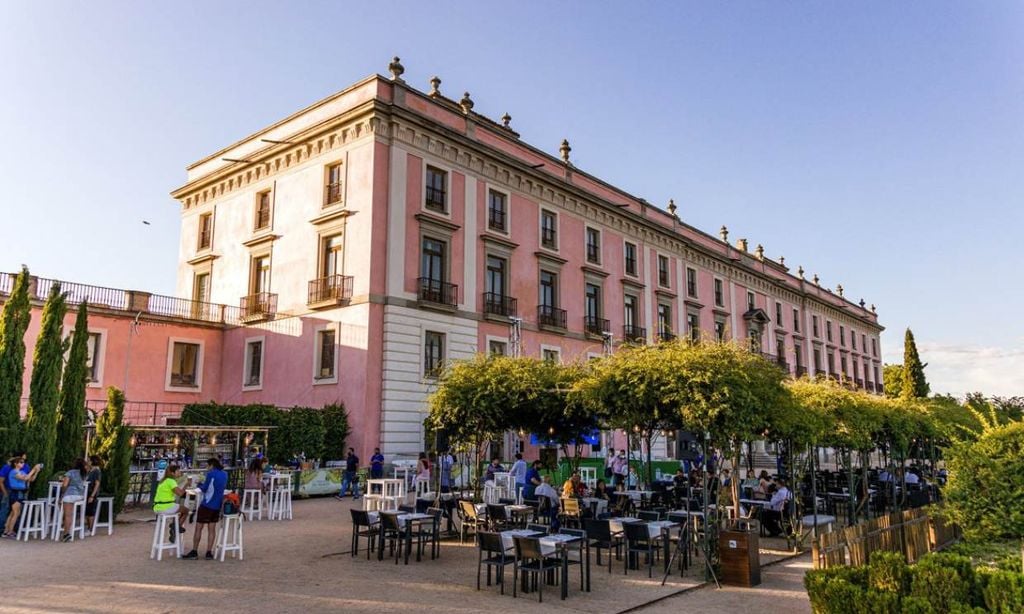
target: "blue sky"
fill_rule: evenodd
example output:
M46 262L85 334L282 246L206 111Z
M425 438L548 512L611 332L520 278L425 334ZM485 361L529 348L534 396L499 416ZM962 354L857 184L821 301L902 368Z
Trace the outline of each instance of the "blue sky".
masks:
M901 359L903 329L914 328L935 391L1024 394L1024 321L1016 311L1024 296L1020 229L1024 222L1024 3L878 2L830 3L766 2L723 3L521 2L341 2L3 3L0 7L0 170L4 239L0 244L0 270L28 263L35 274L102 285L173 293L179 213L168 192L184 183L184 166L374 72L384 73L392 55L401 55L409 83L424 90L435 73L449 96L471 91L478 111L496 118L507 111L524 139L552 153L569 137L576 165L656 204L675 199L683 219L713 234L724 222L732 233L820 276L824 286L844 285L847 296L877 304L884 325L883 348L889 361Z

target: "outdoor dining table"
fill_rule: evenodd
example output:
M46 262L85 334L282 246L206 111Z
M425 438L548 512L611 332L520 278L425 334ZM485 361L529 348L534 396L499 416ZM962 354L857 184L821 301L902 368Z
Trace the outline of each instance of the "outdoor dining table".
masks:
M428 522L433 522L435 519L433 515L421 513L404 513L402 514L397 514L398 525L407 534L409 533L413 524ZM372 511L367 513L371 525L376 523L380 532L378 545L378 560L383 560L384 540L385 529L383 522L379 522L381 513L390 513L394 514L394 512L374 512ZM416 557L417 562L421 561L422 550L418 546ZM405 555L406 564L408 561L408 555L412 546L410 541L407 548ZM400 543L399 548L403 547Z
M614 518L609 520L609 528L613 534L624 532L623 524L638 523L644 524L647 528L649 537L653 539L659 537L662 541L663 552L666 568L671 554L671 547L670 532L672 528L680 527L679 523L672 521L645 521L635 518L624 517L626 518Z
M580 499L582 504L592 509L595 517L596 517L605 512L607 508L608 502L606 499L591 497L584 497Z
M506 514L520 524L524 524L529 521L530 517L534 511L533 506L514 504L505 505ZM482 516L486 514L486 503L479 503L475 505L477 513Z
M581 571L583 582L583 590L590 593L590 557L589 540L570 534L546 534L524 529L501 531L502 546L508 550L514 549L514 536L539 538L541 552L545 557L558 554L561 561L561 600L567 599L568 594L568 584L569 550L577 550L580 554ZM523 592L527 592L526 576L524 573L522 587Z

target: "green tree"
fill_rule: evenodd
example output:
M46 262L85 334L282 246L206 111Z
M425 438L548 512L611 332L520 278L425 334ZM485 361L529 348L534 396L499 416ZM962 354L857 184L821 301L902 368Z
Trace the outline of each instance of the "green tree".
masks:
M98 455L103 463L104 471L101 487L102 494L114 497L114 512L115 516L121 512L129 487L131 460L132 456L131 429L123 423L124 405L125 399L122 391L114 387L109 387L107 408L96 420L96 432L90 447L90 453Z
M887 398L896 398L901 396L903 380L903 364L885 364L883 367L883 377L884 393Z
M4 306L0 321L0 391L4 391L0 395L0 454L7 454L19 447L20 412L25 360L25 351L24 336L31 318L31 306L28 294L29 272L25 266L15 280L11 293Z
M44 464L30 491L36 497L45 495L50 476L55 474L54 460L56 432L56 413L60 392L59 387L63 365L63 358L67 345L63 337L63 320L67 310L66 297L61 291L59 282L53 282L42 312L40 331L36 343L30 387L29 406L22 434L22 442L31 462Z
M957 443L947 451L948 482L944 491L946 515L963 529L965 537L969 539L988 540L1003 538L1015 538L1021 541L1022 568L1024 568L1024 508L1020 503L1024 498L1024 423L1015 422L1005 425L989 426L977 440Z
M930 389L924 374L924 368L928 365L921 362L912 331L908 328L905 334L905 341L902 384L901 385L901 398L927 398Z
M54 462L56 469L70 468L75 460L84 456L84 447L83 426L85 422L85 393L88 376L88 325L87 302L83 300L79 306L67 360L64 370L57 416L57 439Z

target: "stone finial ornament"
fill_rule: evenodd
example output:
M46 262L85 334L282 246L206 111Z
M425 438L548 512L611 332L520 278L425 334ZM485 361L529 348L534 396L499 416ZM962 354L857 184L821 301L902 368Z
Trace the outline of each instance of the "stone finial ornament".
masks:
M814 274L813 279L814 284L820 286L820 282L819 277L817 274Z
M667 208L668 212L674 217L677 217L676 213L677 209L673 199L670 199L669 204L668 202Z
M460 106L465 114L469 114L474 106L474 103L471 98L469 92L464 92L464 97L459 101Z
M804 270L802 266L803 265L799 266L798 265L798 270L797 272L800 279L803 280L804 278Z
M859 306L863 309L865 308L865 301L862 297L859 302Z
M430 79L431 91L427 94L431 97L437 97L441 96L441 92L439 88L442 82L440 78L435 75Z
M836 289L837 292L840 297L844 297L844 290L842 285L841 284L837 284Z
M403 65L400 62L400 58L396 55L387 67L392 76L392 81L402 82L401 76L403 75L405 70Z
M757 259L763 261L764 259L764 249L762 245L758 244L755 251Z
M512 118L510 114L506 112L501 119L503 127L510 130L510 123Z
M748 240L745 238L740 238L737 243L737 247L743 251L746 252L748 251Z
M722 241L726 243L728 243L728 231L727 226L723 225L720 230L719 234Z
M569 163L570 159L569 155L571 151L571 148L568 140L564 138L559 149L563 162L567 164Z
M785 266L785 257L783 256L779 256L778 261L778 262L781 266Z
M874 304L870 304L870 309L873 314L876 313L876 308Z

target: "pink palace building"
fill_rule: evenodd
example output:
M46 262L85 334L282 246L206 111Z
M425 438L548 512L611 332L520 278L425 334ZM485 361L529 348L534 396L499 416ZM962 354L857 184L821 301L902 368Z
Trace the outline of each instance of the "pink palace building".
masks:
M407 85L397 58L389 66L391 77L371 76L188 166L185 184L172 192L182 209L176 297L70 284L71 299L91 302L91 403L99 403L108 384L124 388L134 420L160 423L194 401L319 406L340 400L348 408L353 431L350 442L361 455L380 445L388 460L413 457L424 448L425 400L443 363L483 352L524 354L562 361L585 360L627 342L655 343L678 336L713 339L742 338L795 376L823 373L876 393L882 390L878 319L874 310L823 287L742 239L730 244L725 226L713 237L680 220L671 201L666 211L574 167L566 140L555 157L521 140L506 115L496 122L476 112L468 92L459 101L443 94L436 76L426 94ZM29 357L39 323L37 311L27 338ZM0 297L10 290L12 277L0 275ZM39 279L33 292L42 300L49 280Z

